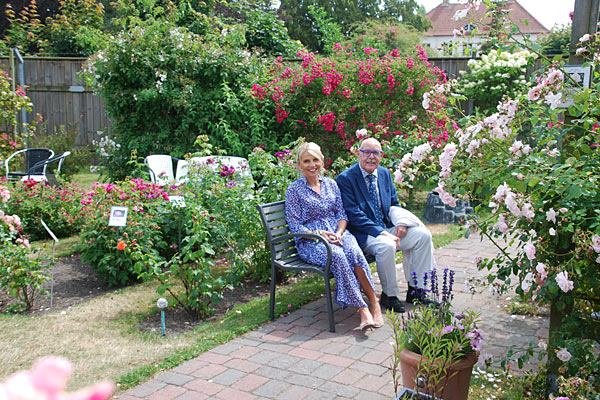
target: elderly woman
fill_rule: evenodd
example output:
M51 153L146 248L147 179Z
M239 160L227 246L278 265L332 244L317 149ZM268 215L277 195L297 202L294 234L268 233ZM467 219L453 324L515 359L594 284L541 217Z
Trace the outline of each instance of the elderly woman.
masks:
M332 261L331 268L336 284L335 302L343 308L350 306L358 307L361 321L359 328L363 330L372 327L380 328L383 324L383 316L374 289L371 273L366 260L354 236L346 230L347 221L338 186L334 180L320 175L324 159L321 149L317 144L310 142L299 145L295 161L303 176L289 185L286 194L286 218L292 233L318 233L332 245ZM299 254L305 261L318 265L325 266L327 253L324 243L309 239L296 238L296 243ZM370 306L363 299L361 288L367 296Z

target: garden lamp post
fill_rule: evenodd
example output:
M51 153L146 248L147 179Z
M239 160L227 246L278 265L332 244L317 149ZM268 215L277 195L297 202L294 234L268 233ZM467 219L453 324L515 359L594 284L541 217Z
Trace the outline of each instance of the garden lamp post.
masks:
M168 304L168 303L167 299L163 298L159 298L157 302L157 307L160 309L161 313L161 325L162 335L164 336L166 335L165 318L165 311L163 311L167 308Z

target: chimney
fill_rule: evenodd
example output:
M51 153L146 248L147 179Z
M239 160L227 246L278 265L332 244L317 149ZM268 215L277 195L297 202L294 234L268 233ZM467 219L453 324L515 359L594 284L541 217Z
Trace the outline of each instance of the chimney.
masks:
M449 0L443 0L442 5L446 6L449 5Z

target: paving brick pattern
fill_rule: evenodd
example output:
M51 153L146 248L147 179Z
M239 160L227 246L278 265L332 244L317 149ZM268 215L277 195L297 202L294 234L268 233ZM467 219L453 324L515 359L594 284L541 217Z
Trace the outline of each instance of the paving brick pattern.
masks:
M289 314L203 354L171 370L159 374L146 383L115 396L121 400L158 399L162 400L223 399L392 399L394 391L389 368L391 360L391 330L389 326L364 333L353 330L359 325L359 317L355 309L335 309L336 333L329 333L325 299L321 298ZM482 320L480 327L485 339L484 355L503 356L509 348L524 349L539 337L547 335L548 318L511 316L502 311L499 301L486 292L471 295L464 284L467 277L480 275L474 264L475 257L491 257L497 252L490 242L475 235L468 239L460 239L436 251L436 259L440 268L449 267L456 271L454 308L458 312L468 308L481 312ZM399 276L404 276L399 265ZM376 282L378 293L381 286ZM406 282L401 285L406 290Z

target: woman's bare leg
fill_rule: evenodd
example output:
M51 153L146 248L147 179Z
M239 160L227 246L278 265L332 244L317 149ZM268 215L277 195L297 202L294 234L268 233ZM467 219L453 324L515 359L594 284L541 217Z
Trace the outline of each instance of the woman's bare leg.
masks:
M376 295L367 277L365 272L359 265L355 265L354 270L356 276L358 280L361 287L365 293L368 299L370 304L369 309L375 323L376 327L382 326L384 322L383 315Z

